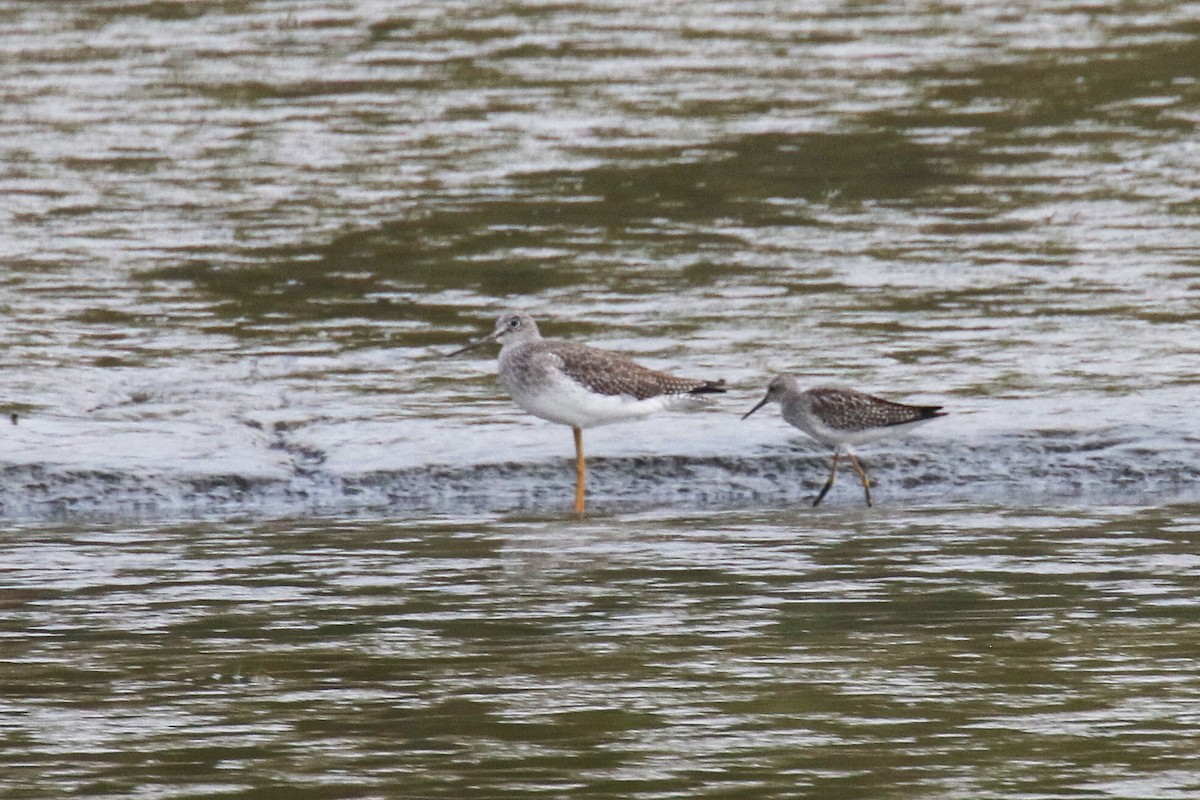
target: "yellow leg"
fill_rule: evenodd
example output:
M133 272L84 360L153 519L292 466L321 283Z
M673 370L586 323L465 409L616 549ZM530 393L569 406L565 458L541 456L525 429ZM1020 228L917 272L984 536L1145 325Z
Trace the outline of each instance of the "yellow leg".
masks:
M835 450L835 453L829 477L827 481L812 504L813 508L818 505L833 485L835 480L838 463L841 454Z
M866 504L868 507L872 506L870 490L870 482L864 468L854 454L848 454L852 464L860 477L866 498Z
M582 439L582 428L572 427L576 454L576 486L574 508L575 513L583 513L585 509L585 491L586 469Z

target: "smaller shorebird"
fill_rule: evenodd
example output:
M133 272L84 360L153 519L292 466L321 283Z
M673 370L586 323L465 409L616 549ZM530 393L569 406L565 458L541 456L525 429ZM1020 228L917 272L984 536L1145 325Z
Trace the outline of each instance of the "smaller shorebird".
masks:
M712 381L678 377L641 366L623 355L558 339L543 338L533 318L523 313L507 313L499 317L494 332L446 355L453 356L491 342L500 341L499 381L519 407L537 417L572 428L576 455L576 486L574 511L584 512L586 467L582 441L582 429L647 416L661 410L684 410L695 405L702 395L724 392L724 380Z
M802 391L795 376L782 373L770 383L765 397L741 418L746 418L769 402L780 402L783 419L819 442L834 447L834 458L829 477L812 504L816 507L834 484L839 460L845 455L859 475L865 492L867 505L871 506L870 484L865 470L849 446L899 435L920 424L945 415L940 406L916 406L893 402L851 389L837 386L820 386Z

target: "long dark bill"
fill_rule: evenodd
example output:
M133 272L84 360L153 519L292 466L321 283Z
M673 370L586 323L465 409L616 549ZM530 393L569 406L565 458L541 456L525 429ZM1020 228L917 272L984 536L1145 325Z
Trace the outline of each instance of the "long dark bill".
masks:
M763 398L760 402L747 412L740 418L743 420L745 419L768 403L769 396Z
M442 356L442 358L447 358L452 357L492 342L496 340L498 334L494 333L471 342L466 345L454 351Z

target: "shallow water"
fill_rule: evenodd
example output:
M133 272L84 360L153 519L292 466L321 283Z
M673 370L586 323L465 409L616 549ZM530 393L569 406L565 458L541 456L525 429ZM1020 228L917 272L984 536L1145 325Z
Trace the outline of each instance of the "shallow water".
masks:
M619 461L594 487L596 501L617 506L645 492L645 474L700 459L685 493L669 475L653 486L655 505L727 501L780 504L812 490L822 453L767 413L736 425L775 371L948 406L953 415L905 443L869 449L882 500L963 496L961 474L979 499L1007 501L1015 474L1035 477L1034 494L1105 501L1196 500L1197 213L1199 16L1194 5L1129 4L1107 11L1073 3L920 8L883 4L770 9L747 3L558 5L511 3L2 3L6 112L0 123L7 163L0 185L9 213L0 246L6 407L22 421L6 430L5 515L342 512L382 506L420 511L537 509L562 490L569 435L515 411L494 384L491 353L444 361L436 356L488 329L503 308L529 308L549 333L617 348L660 368L727 379L734 390L711 412L589 433L589 454ZM771 476L793 453L814 459L803 490ZM639 471L621 459L669 459ZM931 466L914 476L909 457Z
M0 429L1 796L53 797L313 796L1194 797L1200 790L1196 766L1199 452L1195 419L1200 283L1200 8L1194 3L843 3L239 2L0 2L0 311L1 410L16 420ZM512 307L534 312L545 332L626 352L655 367L728 381L731 390L706 410L588 431L590 516L570 516L570 434L516 411L495 384L492 352L440 359ZM738 421L784 369L910 401L943 404L951 414L902 439L863 448L878 505L866 511L850 474L812 511L830 456L767 410Z

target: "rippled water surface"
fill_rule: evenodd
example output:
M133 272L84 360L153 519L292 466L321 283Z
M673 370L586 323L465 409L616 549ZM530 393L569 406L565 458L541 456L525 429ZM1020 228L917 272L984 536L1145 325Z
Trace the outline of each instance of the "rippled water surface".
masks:
M382 508L443 511L536 508L564 491L568 434L516 412L494 384L491 353L444 362L435 356L488 329L501 309L521 307L541 316L546 332L617 348L661 368L727 378L733 389L714 412L598 430L588 437L592 457L615 460L591 488L598 504L789 503L812 492L823 456L768 413L734 425L778 370L951 407L952 415L906 443L872 450L881 499L901 503L907 492L1005 501L1016 492L1122 501L1197 500L1194 407L1197 343L1200 8L1195 4L909 6L904 4L610 3L126 3L0 4L5 226L1 241L5 403L22 421L6 430L5 514L41 517L73 512L177 514ZM777 479L797 455L815 459L793 478Z
M344 797L1196 797L1200 483L1195 387L1200 359L1200 3L587 2L0 2L0 408L10 420L0 430L0 794L16 797ZM727 380L730 390L709 409L588 431L591 517L570 517L570 434L516 410L495 384L493 352L439 359L513 307L536 314L546 333L617 349L657 368ZM829 456L769 410L738 421L783 370L944 407L951 413L908 437L862 448L876 483L871 511L849 475L812 511Z
M215 796L382 797L1195 797L1200 785L1195 755L1200 744L1200 514L1195 507L1021 511L982 507L926 508L894 514L794 513L637 514L589 518L473 518L73 528L23 526L0 539L7 574L0 615L5 678L0 689L0 731L6 751L0 791L11 797Z

